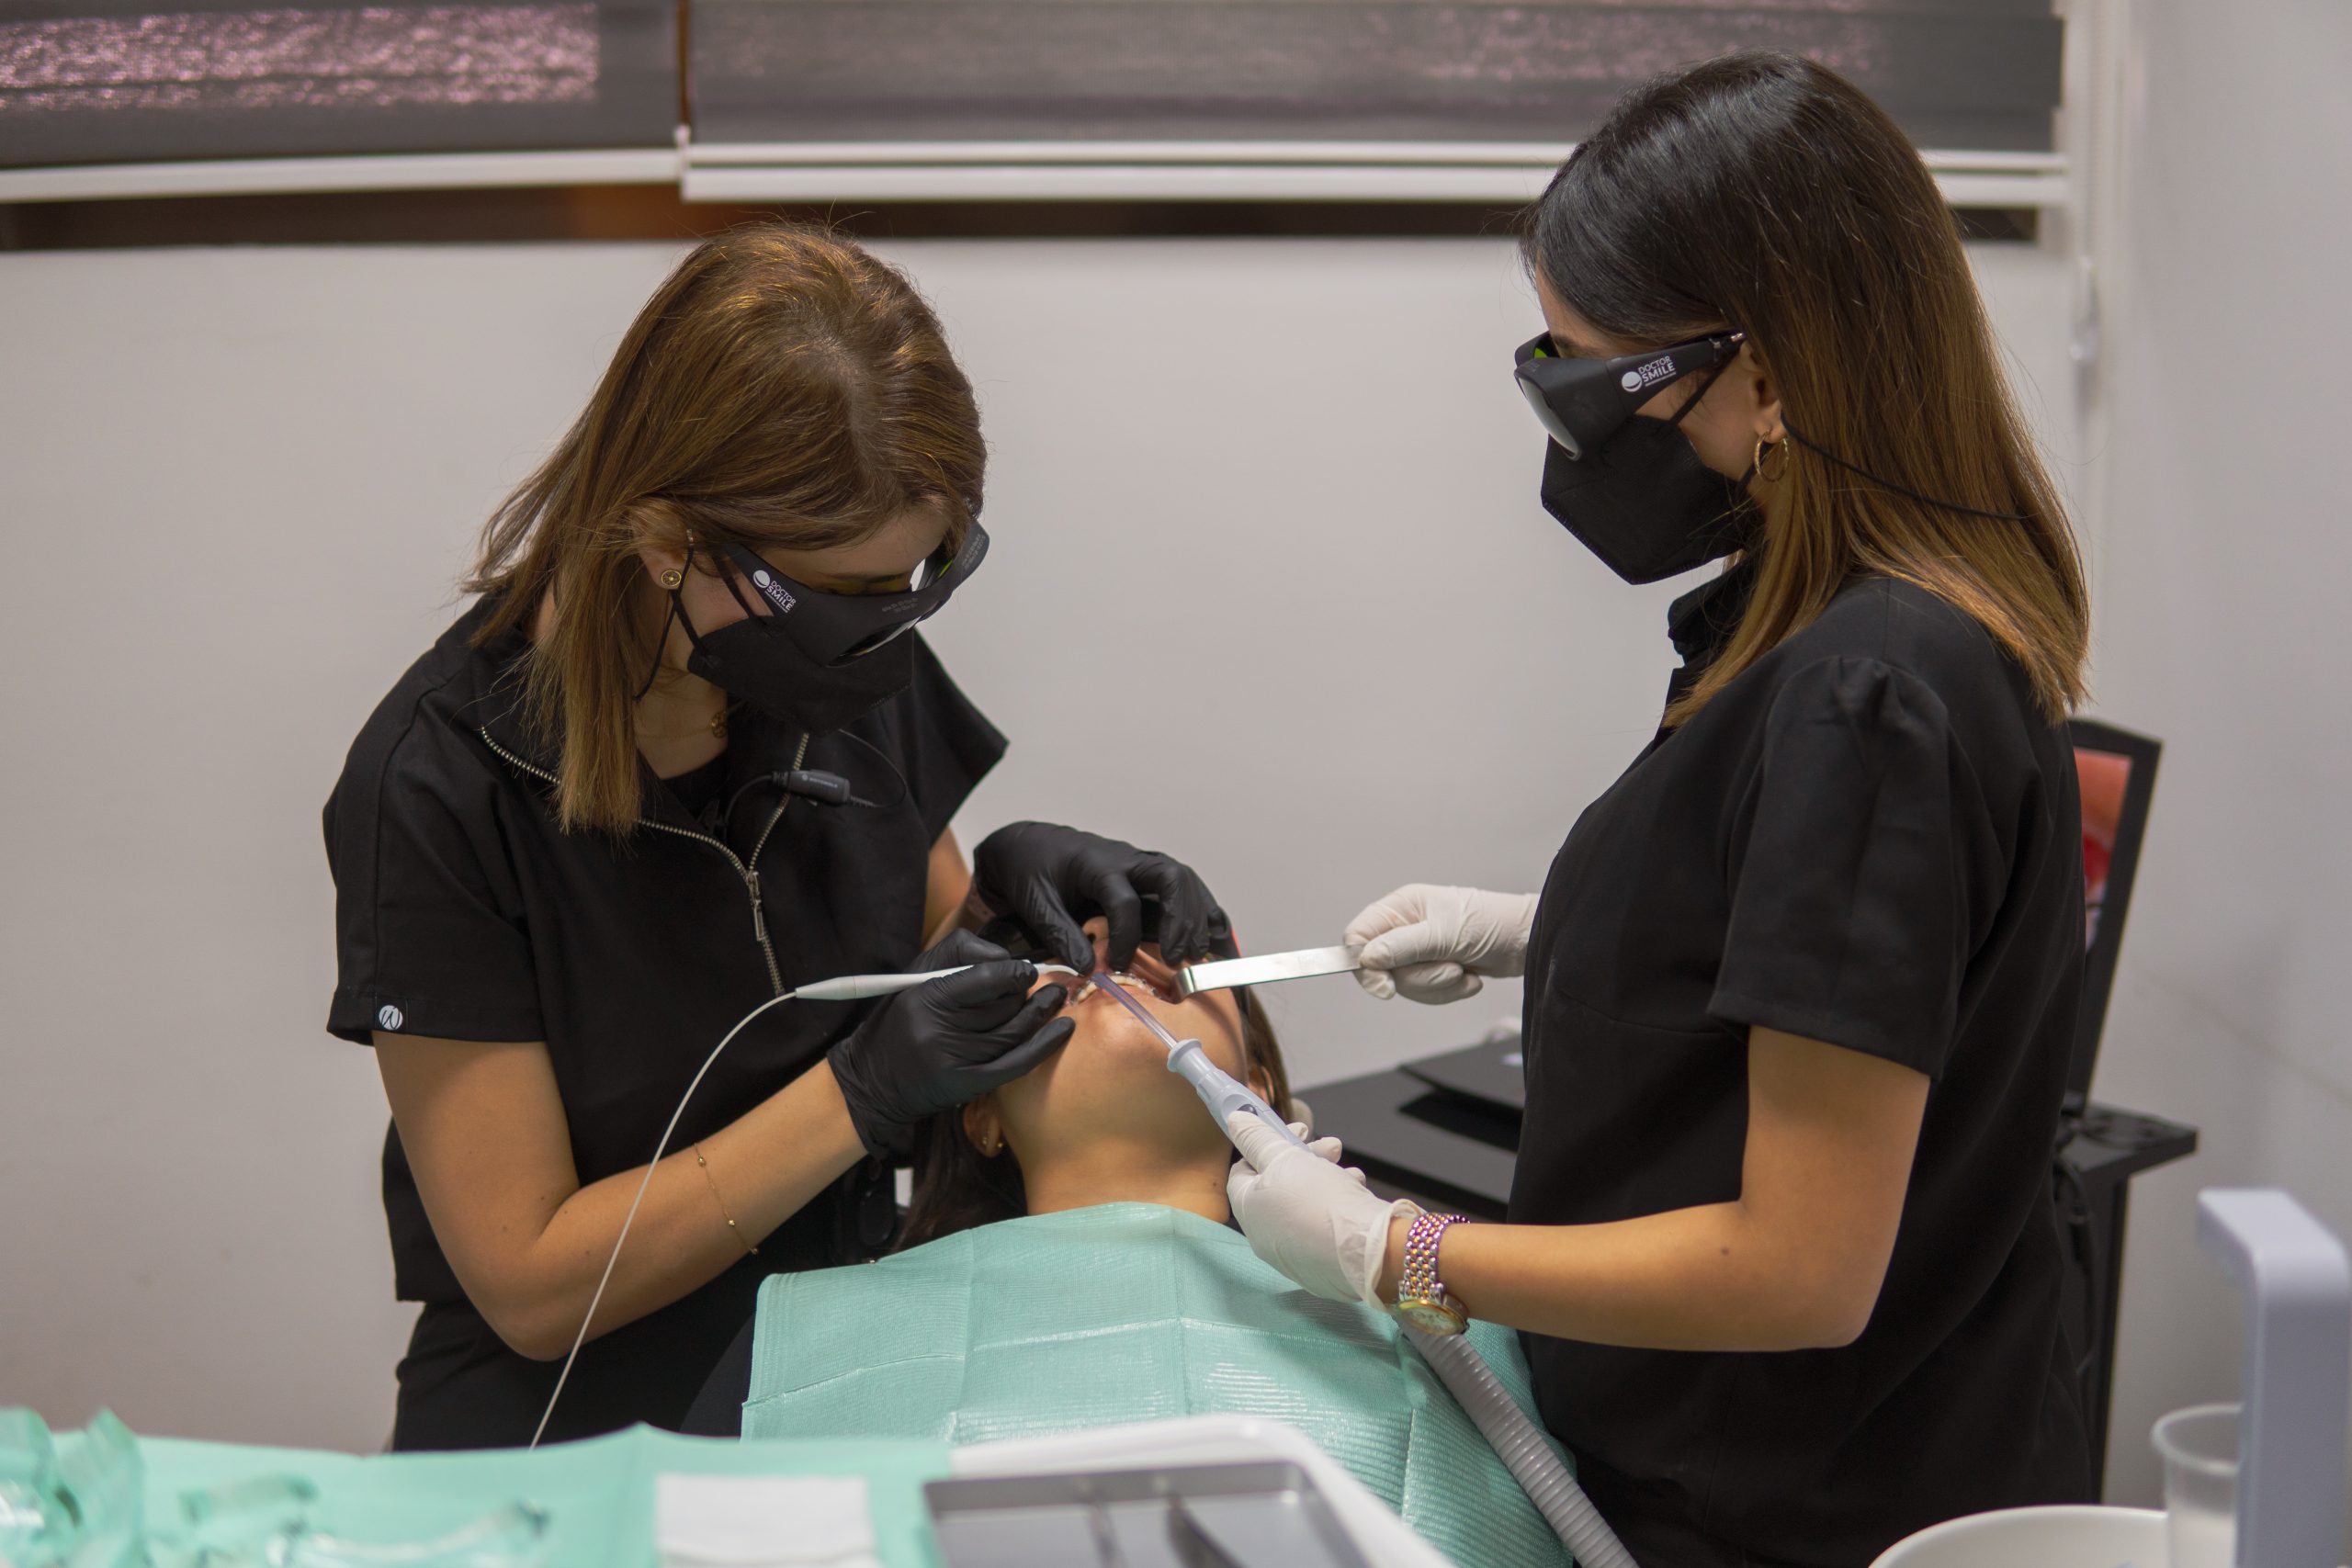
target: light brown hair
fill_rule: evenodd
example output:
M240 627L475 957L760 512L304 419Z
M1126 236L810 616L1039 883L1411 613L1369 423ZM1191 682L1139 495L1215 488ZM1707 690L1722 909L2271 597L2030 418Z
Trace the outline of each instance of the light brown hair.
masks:
M956 545L981 509L985 453L972 387L950 355L938 321L904 276L849 242L811 228L770 221L736 229L696 246L654 294L630 326L584 411L543 464L507 498L487 525L468 589L499 601L481 640L534 623L545 600L554 606L525 665L524 710L537 739L559 753L557 802L562 826L628 832L640 811L641 777L633 724L634 699L656 666L664 609L636 553L642 543L733 540L753 547L820 548L860 540L911 510L936 509Z
M1998 363L1995 343L1950 209L1906 136L1879 107L1832 70L1789 55L1741 51L1660 77L1630 92L1563 166L1524 222L1522 248L1532 268L1558 297L1603 333L1659 346L1731 326L1745 331L1779 393L1792 440L1774 517L1758 544L1754 593L1731 640L1666 716L1669 726L1684 721L1773 647L1816 618L1845 583L1865 573L1908 581L1972 615L2026 672L2047 716L2056 722L2084 695L2090 613L2082 567L2058 492L2041 466ZM1805 441L1919 495L2025 519L2012 522L1924 502L1835 464Z
M960 1109L932 1116L917 1126L913 1143L913 1182L910 1201L894 1249L905 1250L966 1229L1023 1216L1028 1210L1019 1163L1008 1146L992 1156L981 1155L967 1136ZM1281 1047L1262 1008L1240 1000L1243 1078L1259 1072L1268 1082L1267 1103L1287 1121L1295 1115ZM1202 1106L1196 1111L1205 1119L1210 1113Z

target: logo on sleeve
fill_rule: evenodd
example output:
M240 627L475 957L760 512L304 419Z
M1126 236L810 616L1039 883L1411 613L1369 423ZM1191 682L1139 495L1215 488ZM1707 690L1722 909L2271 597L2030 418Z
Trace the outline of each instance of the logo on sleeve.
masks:
M377 1021L379 1027L387 1031L399 1031L404 1023L404 1013L397 1006L387 1004L380 1008L377 1016Z

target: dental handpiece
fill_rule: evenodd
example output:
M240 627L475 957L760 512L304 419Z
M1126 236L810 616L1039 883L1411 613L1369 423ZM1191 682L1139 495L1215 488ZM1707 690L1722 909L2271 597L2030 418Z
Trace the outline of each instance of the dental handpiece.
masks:
M528 1445L535 1450L546 1433L651 1180L694 1094L716 1061L748 1026L772 1009L793 1000L854 1001L892 995L975 966L964 964L917 973L847 975L809 983L765 1000L741 1018L718 1043L687 1084L647 1163L571 1345ZM1079 971L1068 965L1047 963L1035 965L1039 973L1078 976Z
M1233 1112L1241 1111L1256 1117L1290 1143L1305 1148L1305 1141L1291 1130L1284 1119L1250 1089L1222 1070L1205 1053L1199 1039L1179 1039L1106 973L1099 971L1091 977L1092 985L1116 998L1169 1048L1168 1068L1186 1080L1211 1112L1220 1131L1230 1134L1226 1122Z
M802 985L791 994L798 999L824 1001L854 1001L892 995L937 979L964 972L974 965L966 964L928 971L899 974L849 975ZM1080 971L1064 964L1046 963L1035 965L1038 973L1077 976Z

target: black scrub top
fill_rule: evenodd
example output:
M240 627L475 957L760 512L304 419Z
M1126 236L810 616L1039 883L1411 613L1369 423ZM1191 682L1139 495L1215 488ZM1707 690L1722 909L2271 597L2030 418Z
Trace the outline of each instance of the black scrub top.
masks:
M2061 1252L2049 1201L2054 1134L2076 1016L2085 931L2076 773L2065 732L2041 714L2026 677L1975 621L1920 589L1863 577L1673 732L1663 731L1577 823L1549 872L1531 943L1523 1018L1527 1106L1509 1219L1536 1224L1597 1224L1736 1200L1742 1189L1748 1028L1765 1025L1900 1063L1932 1080L1897 1238L1881 1296L1864 1334L1849 1348L1782 1353L1668 1353L1524 1337L1544 1422L1577 1456L1582 1483L1641 1562L1658 1565L1861 1565L1912 1530L1974 1510L2094 1499L2086 1431L2059 1306ZM1721 649L1743 609L1752 570L1742 566L1676 602L1677 694Z
M865 805L832 807L785 795L762 776L793 768L803 738L739 709L720 761L675 781L695 807L647 772L643 825L627 837L557 827L546 756L519 720L516 667L527 642L519 629L476 649L471 637L492 612L484 601L452 626L382 702L356 741L324 815L337 897L338 977L328 1029L364 1044L375 1030L479 1042L546 1042L582 1183L644 1166L694 1072L731 1026L775 991L838 974L900 970L921 950L929 852L962 801L1001 755L1005 741L919 642L911 686L843 731L808 742L804 765L844 775ZM770 1272L862 1260L886 1248L895 1219L890 1171L866 1160L763 1240L759 1252L673 1304L586 1343L548 1431L549 1439L584 1437L639 1421L673 1428L753 1305L758 1281ZM527 1443L560 1369L510 1351L469 1303L435 1240L395 1129L386 1134L381 1175L399 1298L424 1303L400 1370L395 1449L484 1447ZM670 1146L681 1150L738 1118L818 1061L868 1005L791 1001L767 1014L737 1039L695 1091Z

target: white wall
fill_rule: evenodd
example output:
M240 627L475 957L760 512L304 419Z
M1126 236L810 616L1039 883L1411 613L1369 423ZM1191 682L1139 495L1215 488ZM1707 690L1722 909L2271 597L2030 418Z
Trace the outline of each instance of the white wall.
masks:
M2238 1393L2236 1303L2222 1275L2194 1248L2192 1195L2208 1184L2284 1184L2340 1234L2352 1237L2352 1034L2346 1023L2344 976L2352 954L2352 840L2344 825L2352 776L2344 596L2352 576L2344 431L2352 342L2343 288L2352 244L2352 13L2317 0L2131 0L2115 7L2119 110L2107 150L2116 181L2096 216L2108 321L2100 449L2109 512L2098 589L2099 705L2117 719L2167 741L2098 1089L2104 1097L2199 1123L2204 1154L2137 1185L2127 1266L2109 1483L2120 1499L2153 1500L2161 1486L2145 1433L2160 1413Z
M384 1112L369 1057L321 1031L332 979L331 901L316 814L371 704L446 621L477 522L571 416L625 323L675 254L664 246L576 244L0 255L0 508L14 592L0 627L0 719L12 741L0 806L0 1397L72 1423L106 1403L143 1431L364 1449L381 1442L409 1310L393 1304L374 1179ZM933 294L982 392L992 446L992 566L935 626L950 665L1016 743L960 823L967 836L1029 813L1099 825L1193 859L1260 949L1327 942L1361 902L1410 877L1532 887L1574 817L1649 734L1669 662L1661 614L1673 588L1624 589L1537 508L1541 441L1505 371L1535 317L1507 243L1434 242L907 243L890 248ZM1514 986L1450 1012L1373 1004L1340 979L1290 988L1276 1004L1303 1084L1464 1042L1518 1007ZM2076 476L2064 266L2027 249L1996 249L1977 263L2063 471ZM2164 833L2188 837L2185 759L2158 806ZM2177 862L2153 867L2147 902L2180 895ZM2154 914L2133 934L2143 960L2164 942Z

